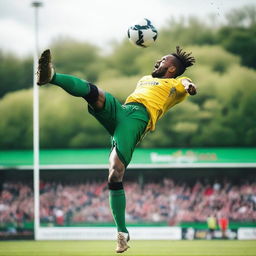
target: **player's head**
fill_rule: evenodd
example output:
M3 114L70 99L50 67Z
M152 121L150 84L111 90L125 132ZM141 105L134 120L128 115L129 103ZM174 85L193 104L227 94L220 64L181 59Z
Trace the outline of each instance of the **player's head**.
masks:
M187 53L184 51L178 46L176 48L176 52L162 57L161 60L158 60L155 65L152 74L153 77L162 78L174 78L181 75L185 72L186 68L193 65L195 62L195 58L190 54L192 53Z

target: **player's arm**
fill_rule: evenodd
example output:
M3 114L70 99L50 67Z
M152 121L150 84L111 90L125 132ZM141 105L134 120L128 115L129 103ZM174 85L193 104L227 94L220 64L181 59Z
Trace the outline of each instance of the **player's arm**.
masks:
M192 83L192 81L186 78L182 79L181 81L186 91L191 95L195 95L197 92L196 87L194 83Z

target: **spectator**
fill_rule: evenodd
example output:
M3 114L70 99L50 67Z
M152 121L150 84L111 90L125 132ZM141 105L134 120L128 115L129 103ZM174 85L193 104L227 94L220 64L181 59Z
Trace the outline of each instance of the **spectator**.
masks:
M225 215L221 215L218 221L220 229L222 234L222 238L225 239L227 238L227 231L229 222L227 217Z
M223 214L228 217L230 221L256 221L256 183L249 183L247 180L240 184L234 184L230 181L225 180L212 183L204 184L198 180L193 184L185 183L181 184L169 178L164 178L162 183L158 182L146 182L141 186L135 182L127 182L125 185L129 200L127 200L127 221L131 223L134 222L166 222L172 225L175 225L180 222L205 222L207 216L214 214ZM52 182L40 182L40 213L41 223L49 224L68 225L78 222L112 222L112 218L108 204L108 192L106 188L106 183L100 182L91 182L72 184L68 184ZM14 182L4 182L0 194L0 223L16 223L16 226L21 226L24 221L33 221L33 194L32 185Z
M207 222L208 230L208 234L207 238L209 239L213 239L214 237L214 233L217 227L217 221L214 215L212 215L208 217Z

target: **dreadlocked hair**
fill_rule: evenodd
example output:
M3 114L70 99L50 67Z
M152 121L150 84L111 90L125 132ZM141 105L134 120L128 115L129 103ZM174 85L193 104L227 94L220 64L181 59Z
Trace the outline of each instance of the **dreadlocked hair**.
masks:
M177 66L177 71L176 76L178 76L184 73L187 67L191 66L195 63L195 59L192 55L191 57L192 52L188 53L185 52L180 46L176 46L176 53L172 53L172 55L176 57L178 61Z

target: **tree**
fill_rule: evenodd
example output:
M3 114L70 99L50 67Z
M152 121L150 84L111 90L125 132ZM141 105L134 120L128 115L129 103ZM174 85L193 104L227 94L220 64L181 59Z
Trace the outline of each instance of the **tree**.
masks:
M88 81L93 82L97 81L101 71L105 69L105 64L102 58L99 53L99 48L95 46L85 42L79 42L69 38L59 38L53 42L50 48L52 52L54 66L55 66L57 71L61 73L65 73L70 74L77 75L87 79Z
M7 94L5 97L0 100L0 113L2 113L1 117L0 128L0 149L25 149L32 148L32 134L33 130L32 111L32 90L20 90L20 91Z
M113 52L103 56L98 48L90 44L79 42L66 38L61 38L52 43L53 61L57 72L73 74L92 82L116 96L122 103L134 89L140 77L151 73L153 65L158 58L175 50L175 46L179 44L186 50L191 51L196 58L196 64L187 70L184 75L190 77L198 86L198 95L181 104L176 106L162 119L157 123L157 131L147 136L141 145L143 147L166 147L235 146L255 146L256 137L255 120L256 71L240 65L240 63L253 67L255 56L255 25L254 12L247 10L246 15L238 16L238 20L234 22L235 15L230 19L233 23L219 29L211 27L196 19L177 21L171 20L167 27L160 29L158 41L151 47L144 49L134 47L126 40L113 46ZM93 117L87 113L85 101L68 95L58 87L50 86L40 87L40 110L41 148L64 148L107 147L110 143L109 136ZM5 95L0 100L0 112L5 114L1 115L0 130L0 148L4 149L17 148L32 148L32 95L30 90L13 91L32 86L32 60L28 58L20 59L13 55L0 52L1 61L0 65L1 95Z
M256 6L252 5L253 6L246 6L240 9L236 9L227 14L227 18L228 24L225 26L220 28L217 36L218 40L224 47L224 48L233 53L241 56L241 61L243 65L256 69L255 57L256 59L256 50L255 46L256 44Z
M22 59L17 57L13 54L5 53L0 50L0 79L1 83L0 98L4 96L6 93L31 87L33 82L32 79L33 75L33 68L32 59L30 58L26 58Z

